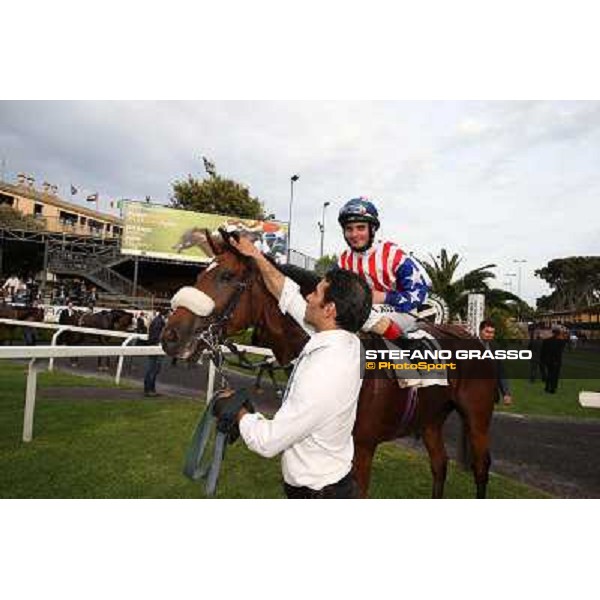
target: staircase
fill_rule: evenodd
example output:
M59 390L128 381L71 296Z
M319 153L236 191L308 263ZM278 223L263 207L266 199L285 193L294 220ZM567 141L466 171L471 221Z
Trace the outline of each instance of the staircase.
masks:
M90 281L99 288L117 296L126 297L134 296L134 282L123 276L112 268L130 259L120 254L119 246L113 245L104 245L80 247L72 245L67 246L58 243L48 245L48 270L58 274L82 277ZM135 296L152 297L152 293L137 284Z

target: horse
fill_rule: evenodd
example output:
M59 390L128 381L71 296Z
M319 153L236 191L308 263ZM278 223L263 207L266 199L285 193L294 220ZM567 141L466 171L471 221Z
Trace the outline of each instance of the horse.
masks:
M133 321L133 315L125 310L118 309L104 310L94 313L91 312L75 314L69 318L75 322L72 323L64 323L83 327L116 331L126 331L130 329ZM108 344L110 339L106 336L76 332L65 332L62 336L69 336L64 340L68 340L68 345L81 345L85 343L92 343L102 345ZM108 370L110 365L110 357L98 357L97 366L99 370Z
M485 498L491 461L489 448L491 423L497 383L493 361L456 360L456 369L448 372L448 386L432 386L419 389L417 403L408 388L401 388L395 378L365 378L359 396L356 420L353 432L354 450L353 471L362 497L367 497L374 454L380 443L411 435L420 435L428 452L433 479L432 498L443 498L448 462L442 431L443 425L450 412L457 410L463 421L465 434L468 438L477 498ZM183 306L178 306L168 320L161 339L163 348L168 355L191 359L198 357L202 350L201 334L231 336L254 324L260 344L272 349L279 363L285 365L298 355L308 338L301 328L288 316L279 311L277 301L268 291L253 260L240 255L229 243L229 234L222 230L222 241L210 240L214 263L198 275L195 287L214 300L214 308L209 316L202 318ZM451 349L460 343L462 348L481 349L480 342L457 326L445 325L423 325L437 337L442 349ZM316 274L291 265L275 266L284 274L299 283L303 296L315 289L319 278Z
M71 314L69 314L67 309L63 309L59 316L58 324L61 325L80 326L80 321L83 315L85 314L83 310L73 309ZM70 346L82 344L84 339L82 334L75 331L67 330L62 333L57 340L57 344L61 345ZM79 358L75 357L70 357L70 363L71 367L77 367Z
M43 307L29 306L13 306L8 304L0 305L0 318L32 322L44 322L45 312ZM23 328L26 340L29 346L29 340L34 342L36 334L32 332L32 328ZM15 326L0 324L0 332L5 333L11 333L11 342L12 336Z

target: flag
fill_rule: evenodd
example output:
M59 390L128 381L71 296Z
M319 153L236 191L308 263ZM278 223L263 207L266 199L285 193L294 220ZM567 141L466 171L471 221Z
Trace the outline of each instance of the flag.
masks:
M71 184L71 195L76 195L78 192L77 188Z
M91 202L97 202L99 197L99 194L97 193L89 195L86 197L86 201Z
M205 157L203 155L202 160L203 158L204 167L207 173L211 176L216 176L216 171L214 163L210 161Z

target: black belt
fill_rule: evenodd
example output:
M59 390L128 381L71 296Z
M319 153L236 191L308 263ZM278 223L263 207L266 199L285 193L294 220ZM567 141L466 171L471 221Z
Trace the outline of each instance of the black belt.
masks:
M284 489L286 494L289 499L351 499L358 498L358 488L351 471L337 482L323 487L321 490L314 490L305 486L300 487L290 485L284 481Z

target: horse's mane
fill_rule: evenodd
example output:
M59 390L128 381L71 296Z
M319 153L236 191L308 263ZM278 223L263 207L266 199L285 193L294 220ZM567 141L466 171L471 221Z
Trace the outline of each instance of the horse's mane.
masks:
M291 279L300 286L302 295L306 296L314 291L321 278L315 272L293 265L278 265L273 258L268 255L264 255L270 263L277 268L277 270L287 277Z

